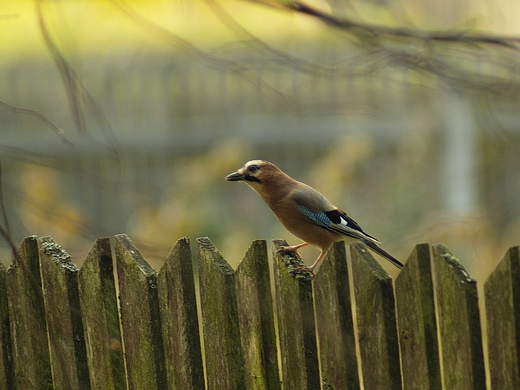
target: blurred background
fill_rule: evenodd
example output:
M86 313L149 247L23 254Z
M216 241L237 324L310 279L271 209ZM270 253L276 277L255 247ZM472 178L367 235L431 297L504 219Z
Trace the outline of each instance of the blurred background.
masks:
M305 2L317 12L300 13L291 2L222 0L60 1L21 1L0 3L0 151L2 218L1 261L8 265L13 249L26 235L52 236L80 265L96 237L127 233L154 267L159 267L177 238L208 236L235 268L253 239L285 238L291 243L300 242L283 229L258 196L245 185L223 181L225 177L251 159L268 159L297 179L314 186L382 242L383 247L404 261L417 243L445 243L477 279L484 280L509 246L520 244L520 39L497 39L493 37L520 37L520 3L516 0L442 0L337 0ZM313 249L303 249L304 260L311 263L319 253ZM452 38L433 39L437 31ZM481 38L466 42L466 36Z

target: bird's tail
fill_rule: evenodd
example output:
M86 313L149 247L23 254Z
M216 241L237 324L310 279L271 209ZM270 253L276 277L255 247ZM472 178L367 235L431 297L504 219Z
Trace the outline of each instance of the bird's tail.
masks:
M403 267L403 263L402 263L390 254L380 247L375 243L367 240L365 240L362 242L375 252L377 253L388 260L395 266L400 269Z

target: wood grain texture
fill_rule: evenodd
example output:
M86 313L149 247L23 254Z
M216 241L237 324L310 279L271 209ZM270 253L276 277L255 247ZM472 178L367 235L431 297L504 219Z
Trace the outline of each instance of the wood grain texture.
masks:
M46 318L40 270L40 260L37 236L31 236L24 239L19 248L16 257L6 272L6 285L8 294L11 332L13 341L14 389L53 389L48 343Z
M277 345L275 332L273 300L271 293L271 288L267 249L267 244L265 240L257 240L252 243L236 271L235 277L237 289L237 297L239 321L243 353L245 362L246 382L246 389L270 390L281 389L281 385L278 367Z
M486 389L485 369L483 355L482 338L476 281L471 277L458 261L443 244L433 245L433 259L435 275L436 300L439 322L439 331L442 355L443 384L446 389L471 390Z
M360 349L363 381L365 389L391 389L396 390L401 388L401 382L399 350L396 322L394 296L392 282L390 277L368 251L366 247L360 243L350 244L355 293L356 299L358 333Z
M11 334L11 327L9 321L9 309L6 282L6 268L0 260L0 388L10 389L14 387L13 348Z
M152 389L168 389L166 373L163 341L157 287L157 273L145 260L126 234L115 235L115 249L119 290L122 331L123 335L128 386L129 390Z
M169 253L165 262L158 273L158 288L166 362L166 370L170 389L181 390L200 389L204 388L204 376L196 299L192 257L189 239L185 237L177 241Z
M245 378L244 361L238 317L235 277L235 273L231 267L224 259L209 239L200 237L197 241L200 291L201 301L207 384L209 390L227 389L232 390L241 390L245 388Z
M396 279L395 286L398 327L402 364L403 386L404 390L429 389L442 389L440 359L438 343L436 317L434 299L430 248L429 244L418 244L414 249L404 267Z
M322 383L325 389L329 388L350 390L355 389L360 389L360 385L357 354L356 349L350 286L346 255L345 242L335 242L328 252L313 282L316 316L319 340Z
M288 245L285 241L275 240L273 244L274 270L279 333L281 353L282 380L284 390L320 389L320 381L315 322L313 307L313 296L310 276L305 273L301 275L297 272L297 267L304 264L293 253L283 254L278 253L279 247Z
M488 333L488 346L491 384L493 390L505 389L520 389L520 383L520 251L520 247L510 247L493 272L488 278L484 286Z
M86 258L79 272L79 293L81 304L84 329L87 348L87 355L92 389L123 390L127 387L123 351L122 338L120 328L119 311L117 302L110 238L100 238L95 241Z
M73 262L70 256L50 237L41 237L40 242L41 272L43 285L46 313L54 389L91 389L90 380L88 369L86 348L79 295L78 278L79 270Z

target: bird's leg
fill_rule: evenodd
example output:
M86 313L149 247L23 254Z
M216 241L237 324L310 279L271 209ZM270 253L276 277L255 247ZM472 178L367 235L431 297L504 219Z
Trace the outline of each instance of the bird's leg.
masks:
M297 250L310 244L307 243L305 242L302 243L297 245L291 246L281 246L278 250L279 253L284 253L290 252L288 253L293 253L299 256Z
M315 275L314 270L321 261L325 256L327 252L326 249L324 252L323 250L313 264L309 267L305 266L301 266L299 269L302 271L309 271L313 278Z

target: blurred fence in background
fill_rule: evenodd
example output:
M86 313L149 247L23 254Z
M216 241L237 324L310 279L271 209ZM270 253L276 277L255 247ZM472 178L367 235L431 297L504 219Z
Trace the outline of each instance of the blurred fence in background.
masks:
M115 240L115 278L110 241L107 237L96 240L81 268L76 267L67 253L49 237L28 237L23 241L11 266L0 270L0 316L1 324L0 387L11 389L287 389L360 389L362 382L365 389L516 389L520 386L519 297L520 260L518 247L510 248L484 285L487 333L482 331L476 283L444 245L418 244L394 283L362 244L351 245L351 267L347 266L345 245L341 242L334 245L312 282L309 274L296 270L301 261L292 255L279 255L276 250L284 241L275 241L273 247L274 271L271 275L265 239L254 241L235 272L207 237L197 240L197 268L195 273L188 238L178 240L158 273L149 265L126 235L116 235Z
M226 62L213 66L166 55L143 53L118 57L86 58L77 72L90 103L82 102L88 133L77 132L70 114L70 102L64 91L60 73L50 62L15 62L0 73L0 88L10 105L38 111L59 125L72 145L66 144L35 117L1 110L3 196L14 239L32 233L50 234L80 251L82 258L94 237L128 231L134 235L150 258L160 259L172 238L184 234L213 237L226 253L238 254L245 249L224 239L241 231L246 242L257 237L280 236L274 220L262 212L262 206L239 198L246 192L223 182L222 177L252 157L272 160L295 177L314 185L382 240L392 243L394 252L416 238L449 242L454 230L471 235L457 250L471 258L484 251L493 253L518 233L520 208L516 198L519 183L518 160L519 131L509 107L495 102L493 127L475 121L475 104L482 96L470 98L428 89L432 81L405 68L365 68L362 53L345 55L337 46L318 45L311 50L291 48L298 58L318 58L333 65L354 57L352 67L299 69L297 61L275 64L269 59L251 66L247 56L237 50L235 62L249 65L240 72L225 71ZM150 247L161 248L163 253L146 252ZM479 249L488 236L495 241ZM49 231L48 220L60 221Z
M272 236L272 220L257 215L264 214L255 206L250 216L241 216L248 223L236 228L221 223L223 218L231 218L230 208L238 202L228 202L231 187L220 185L221 178L251 158L268 158L304 181L315 163L335 150L344 155L328 175L336 176L341 185L355 188L355 181L349 172L366 163L363 173L374 177L363 186L375 191L380 174L375 175L395 153L393 149L405 133L428 132L419 113L411 123L401 112L404 106L409 113L429 104L421 87L411 83L399 84L387 73L367 70L358 64L352 69L311 67L303 60L277 64L267 57L251 64L247 56L237 48L233 64L244 64L242 71L231 72L226 61L216 62L213 67L170 54L140 53L84 59L76 72L96 109L82 102L88 132L81 134L72 120L69 98L63 87L62 76L53 64L42 60L13 63L0 73L0 87L10 105L35 110L58 124L72 145L66 144L35 117L0 110L4 196L14 238L34 233L49 234L74 248L88 246L94 237L130 230L140 241L149 241L143 232L156 229L153 245L168 244L172 237L187 234L198 236L211 235L219 245L231 229L248 231L247 241L259 236ZM344 60L344 53L337 48L321 45L311 51L302 47L291 49L300 59L323 58L333 64ZM62 221L51 233L47 222L54 218ZM372 213L367 209L352 210L353 214ZM368 166L377 149L381 157ZM397 80L406 80L407 71L403 70ZM190 219L183 217L182 209L189 210ZM139 224L154 225L147 229L137 228ZM306 66L305 72L298 68L301 62Z

